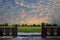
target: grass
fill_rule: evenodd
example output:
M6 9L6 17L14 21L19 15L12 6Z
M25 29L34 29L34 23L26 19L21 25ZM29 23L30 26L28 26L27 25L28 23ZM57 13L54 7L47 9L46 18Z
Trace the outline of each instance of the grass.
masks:
M18 32L41 32L41 27L37 26L17 26ZM60 26L47 26L44 28L60 28ZM0 28L14 28L14 26L0 26Z
M60 26L46 26L43 28L60 28Z
M0 26L0 28L15 28L12 26Z
M41 27L18 27L18 32L41 32Z
M41 27L31 26L25 26L21 27L23 26L19 26L17 28L19 33L20 32L41 32ZM0 28L15 28L12 26L0 26Z

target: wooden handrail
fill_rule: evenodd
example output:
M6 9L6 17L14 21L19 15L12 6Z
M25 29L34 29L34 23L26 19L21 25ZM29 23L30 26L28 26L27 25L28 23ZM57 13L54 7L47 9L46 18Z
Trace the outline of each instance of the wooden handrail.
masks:
M42 26L42 35L40 35L44 38L47 36L60 36L60 27L56 28L51 27L53 28L47 28ZM46 30L49 29L51 31ZM48 35L48 33L49 33L49 34ZM56 34L55 35L55 33L56 33Z
M11 36L16 37L17 35L17 26L13 27L15 28L0 28L0 36Z

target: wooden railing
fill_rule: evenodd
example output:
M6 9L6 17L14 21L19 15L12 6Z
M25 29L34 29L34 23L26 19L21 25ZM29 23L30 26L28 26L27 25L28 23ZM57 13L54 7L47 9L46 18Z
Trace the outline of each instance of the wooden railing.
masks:
M0 28L0 36L11 36L16 37L17 35L17 27L13 27L15 28Z
M60 36L60 27L55 26L57 27L56 28L54 27L48 28L44 26L42 26L42 30L41 35L44 39L46 36Z

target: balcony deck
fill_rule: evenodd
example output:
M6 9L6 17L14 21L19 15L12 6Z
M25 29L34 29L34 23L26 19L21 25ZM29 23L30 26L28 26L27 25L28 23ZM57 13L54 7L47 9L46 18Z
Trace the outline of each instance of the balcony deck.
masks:
M26 36L27 37L23 36L25 37L19 36L18 36L14 38L0 38L0 40L60 40L60 37L53 37L41 38L41 36L28 36L30 37Z

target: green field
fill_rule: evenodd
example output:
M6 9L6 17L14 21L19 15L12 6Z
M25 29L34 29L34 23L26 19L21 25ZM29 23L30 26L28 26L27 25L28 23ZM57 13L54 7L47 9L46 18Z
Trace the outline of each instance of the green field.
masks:
M18 27L18 32L41 32L41 27Z
M16 31L21 32L41 32L41 27L33 26L22 26L24 27L20 26L17 26L17 28L18 30ZM0 26L0 28L14 28L14 26Z
M14 28L14 26L0 26L0 28Z
M17 26L17 27L18 30L16 31L21 32L41 32L41 26ZM60 26L45 26L45 28L60 28ZM14 28L14 26L0 26L0 28Z

